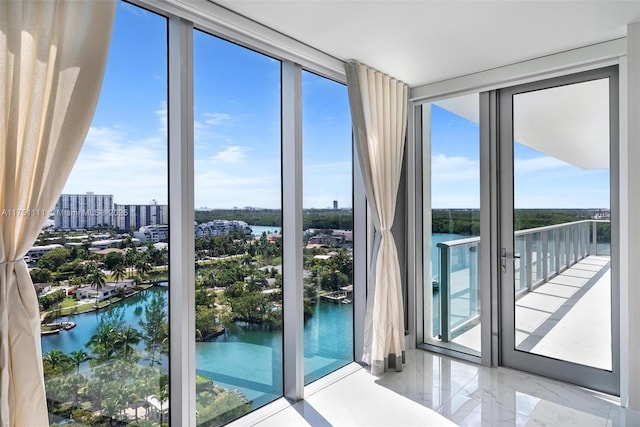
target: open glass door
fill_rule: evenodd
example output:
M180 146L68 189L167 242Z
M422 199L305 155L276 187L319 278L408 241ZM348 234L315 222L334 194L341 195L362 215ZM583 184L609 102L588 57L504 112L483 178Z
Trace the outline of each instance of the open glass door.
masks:
M619 395L619 334L617 214L617 68L612 67L504 89L499 92L500 118L500 252L502 329L501 364L613 394Z

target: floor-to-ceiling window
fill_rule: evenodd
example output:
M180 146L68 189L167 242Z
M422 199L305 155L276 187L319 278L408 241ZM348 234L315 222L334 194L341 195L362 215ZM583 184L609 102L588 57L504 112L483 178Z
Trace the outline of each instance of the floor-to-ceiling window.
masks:
M423 202L424 306L424 342L477 356L480 352L480 298L479 263L481 250L480 241L480 164L479 97L477 93L422 105L422 134Z
M41 313L43 362L50 420L53 425L66 424L73 420L80 425L158 425L169 420L168 357L168 266L167 251L168 229L167 96L167 19L124 2L119 1L105 77L96 113L84 145L51 218L28 255L30 273L38 293Z
M352 138L347 89L345 85L303 70L302 75L303 148L303 168L304 310L304 356L305 384L313 381L353 361L353 255Z
M299 94L301 118L283 107L283 76L281 60L250 49L251 43L233 43L177 18L166 18L130 4L119 2L107 72L98 110L86 143L57 207L53 228L44 231L32 253L31 273L41 298L45 321L43 343L46 380L52 422L68 423L70 419L85 425L160 425L187 410L198 425L223 425L281 397L285 375L283 340L283 311L296 309L283 302L283 287L305 287L303 360L305 385L353 361L353 288L353 176L351 127L346 85L293 65L302 84ZM293 252L303 251L304 265L298 280L283 284L283 206L283 170L299 166L303 193L304 241ZM173 281L170 312L168 293L169 238L182 242L185 228L169 233L169 199L173 210L188 191L193 191L194 223L187 226L193 233L194 260L182 249L171 252L172 275L179 278L187 265L195 279ZM184 312L192 310L194 354L187 345L170 350L184 364L192 355L195 362L193 380L175 372L169 376L169 318L184 331ZM305 156L299 165L283 164L282 129L285 120L301 128L305 136L295 143L303 145ZM193 146L193 187L183 175L177 178L176 146ZM171 403L168 386L178 378L194 387L193 413L185 404L183 392ZM170 56L184 60L183 86L176 85L177 67L167 71ZM193 110L189 123L176 119L177 113ZM188 299L191 291L195 299L188 310L175 302ZM187 131L175 139L175 130L193 126L193 141ZM172 210L173 230L184 223ZM182 192L167 191L178 179ZM344 77L333 71L322 75ZM192 78L193 100L189 97ZM172 152L168 154L167 134Z
M282 350L282 296L281 131L281 65L279 61L201 31L194 31L194 150L196 289L195 293L196 387L196 418L198 425L221 425L270 402L283 395Z

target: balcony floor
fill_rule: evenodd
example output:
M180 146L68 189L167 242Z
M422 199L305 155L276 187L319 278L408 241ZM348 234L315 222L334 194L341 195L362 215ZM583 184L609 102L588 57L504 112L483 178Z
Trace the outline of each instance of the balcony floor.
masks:
M602 256L589 256L558 275L516 300L516 349L603 369L611 370L611 293L610 258Z
M576 363L611 370L611 297L610 258L606 256L589 256L531 291L523 294L516 302L516 341L517 349ZM455 343L480 352L480 324L451 340Z

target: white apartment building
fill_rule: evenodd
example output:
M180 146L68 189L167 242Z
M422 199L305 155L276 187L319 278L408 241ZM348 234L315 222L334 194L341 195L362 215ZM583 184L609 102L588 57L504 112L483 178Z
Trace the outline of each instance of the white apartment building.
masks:
M138 231L134 232L134 237L138 239L143 243L150 242L155 242L167 241L169 237L169 229L168 225L150 225L146 226L140 227Z
M251 235L251 229L246 222L235 220L214 220L209 222L195 225L195 238L209 237L213 237L222 235L226 235L234 231L241 231L247 235Z
M168 224L169 209L168 205L159 204L154 200L149 204L115 204L114 208L113 225L120 230L129 230L152 225Z
M56 229L66 229L68 230L97 228L103 226L109 227L112 225L113 195L104 195L88 192L85 194L62 194L59 198L54 210L54 225Z

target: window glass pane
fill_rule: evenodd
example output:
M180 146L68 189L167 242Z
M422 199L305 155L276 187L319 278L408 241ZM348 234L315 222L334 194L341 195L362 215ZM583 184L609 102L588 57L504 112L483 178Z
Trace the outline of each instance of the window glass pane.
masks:
M423 126L424 220L425 287L424 296L425 324L425 342L476 355L480 355L480 313L479 280L480 228L479 111L479 94L473 94L423 105Z
M352 135L347 90L346 86L305 71L302 76L303 102L303 140L304 274L304 349L305 385L353 361L353 260L352 173Z
M610 138L609 119L609 79L599 79L517 94L513 96L514 244L514 294L515 349L610 371L612 367L611 252L610 172L609 167ZM557 255L559 263L551 262Z
M196 306L196 405L198 425L219 425L241 416L282 396L282 291L281 184L281 62L202 32L194 31L195 200Z
M119 1L105 77L96 113L84 145L49 223L28 255L30 271L38 293L42 318L42 348L46 390L51 424L67 424L71 418L82 425L122 425L145 419L152 423L167 422L169 414L168 383L168 284L167 245L168 227L167 130L167 22L165 18Z

